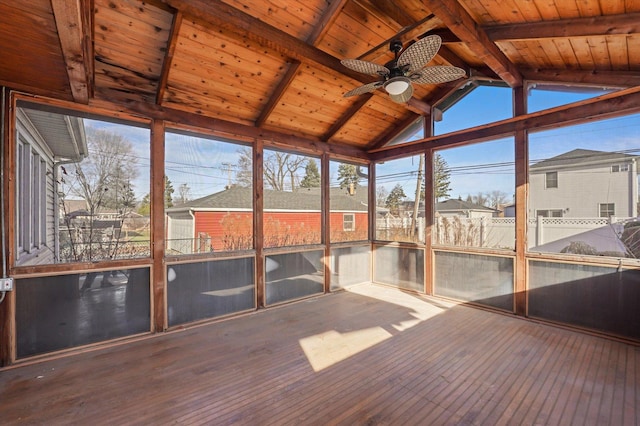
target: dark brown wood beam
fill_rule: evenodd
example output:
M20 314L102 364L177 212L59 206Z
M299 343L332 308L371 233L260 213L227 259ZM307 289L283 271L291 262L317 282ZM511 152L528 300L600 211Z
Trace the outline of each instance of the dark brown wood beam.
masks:
M341 64L339 59L285 32L278 29L227 4L220 0L163 0L163 2L184 13L186 17L202 22L205 26L223 29L244 38L254 41L275 51L291 59L295 59L303 63L309 61L333 71L338 72L364 84L376 81L372 77L353 71Z
M623 115L640 111L640 86L571 104L515 117L497 122L439 136L432 137L395 147L385 147L370 151L370 161L387 160L421 153L426 149L460 146L471 143L480 142L507 135L512 135L517 131L533 129L539 129L560 125L564 126L595 118L601 119Z
M156 98L156 104L160 105L162 103L166 89L169 73L171 68L178 37L182 22L183 16L181 12L177 11L174 15L171 31L168 41L159 83Z
M566 37L582 37L608 35L627 35L640 33L640 12L622 14L546 21L482 27L489 37L493 41L504 40L519 40Z
M150 103L131 101L119 103L97 100L92 100L90 104L95 107L113 111L120 111L124 113L137 115L156 120L163 120L170 123L174 123L184 126L206 129L223 136L245 140L260 140L269 145L302 150L309 153L319 155L326 152L336 157L364 160L369 160L366 152L359 148L347 145L328 143L291 134L282 133L277 131L222 120Z
M415 20L410 16L400 7L396 4L387 0L355 0L361 7L382 21L388 21L390 20L402 28L410 26L414 24Z
M457 0L423 0L423 3L457 36L474 52L476 56L486 64L493 70L506 82L512 87L517 87L523 85L523 78L515 66L504 54L490 39L488 35L482 30L467 11L461 6Z
M343 113L339 119L335 121L333 125L324 134L321 139L325 141L329 141L356 113L373 97L373 93L368 93L358 97L358 99L351 105L347 111Z
M255 123L256 127L261 127L275 108L295 77L302 62L293 59L287 71L263 108ZM307 38L307 43L314 45L325 33L338 16L338 12L342 9L347 0L336 0L330 4L328 8L324 11L323 15L320 20L315 26L313 30Z
M531 81L550 82L563 83L571 85L599 86L608 87L629 87L640 86L640 74L636 71L605 71L569 70L537 69L521 69L522 73L525 79Z
M407 117L397 124L389 131L380 136L379 138L373 141L364 148L370 150L374 150L382 147L386 145L390 141L401 133L417 119L421 114L410 113Z
M301 64L298 60L293 60L287 71L271 94L267 102L262 109L259 116L255 121L255 127L262 127L290 85L298 71Z
M90 18L87 14L87 8L85 0L51 0L52 7L59 39L62 50L71 90L75 102L87 104L89 99L91 75L90 74L92 58L90 49L91 43Z

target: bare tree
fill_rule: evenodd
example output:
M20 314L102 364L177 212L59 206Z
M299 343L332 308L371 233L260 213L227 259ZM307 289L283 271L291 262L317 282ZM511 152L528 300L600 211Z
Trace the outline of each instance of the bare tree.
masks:
M125 203L133 208L131 182L138 176L137 160L133 153L132 143L119 134L105 130L87 127L86 131L89 156L79 163L74 163L70 168L72 175L65 180L66 186L64 193L84 199L89 213L94 215L100 207L117 208Z
M177 197L174 198L174 203L179 204L183 204L191 200L191 191L189 186L185 183L182 183L178 188L178 193Z
M498 209L501 205L505 204L510 201L508 194L502 191L498 190L494 190L487 194L489 206Z
M264 153L263 167L264 171L264 181L265 187L279 191L290 190L295 190L299 185L298 171L306 164L309 159L308 157L286 152L266 150ZM252 182L252 149L247 147L240 150L240 158L238 164L238 170L236 174L236 183L242 186L250 186Z

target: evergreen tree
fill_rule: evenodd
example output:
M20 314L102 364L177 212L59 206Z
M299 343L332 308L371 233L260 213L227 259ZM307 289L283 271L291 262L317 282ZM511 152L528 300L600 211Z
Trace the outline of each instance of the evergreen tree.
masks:
M338 179L341 189L349 189L352 184L354 189L358 188L358 183L359 177L357 173L357 166L350 164L346 164L344 163L339 165L338 170Z
M445 159L439 154L435 154L433 168L434 166L434 181L435 183L434 194L436 201L440 199L447 198L451 190L450 185L450 176L451 172Z
M172 184L170 180L166 175L165 177L165 183L164 198L165 208L173 207L173 194L175 191Z
M400 184L396 184L396 185L391 191L387 197L385 205L390 210L391 214L396 215L399 213L399 207L402 200L407 197L403 189Z
M143 216L149 216L150 214L150 195L148 192L143 198L140 203L137 210L138 213Z
M305 188L312 188L321 186L321 177L315 160L309 159L306 166L305 171L305 175L300 183L300 187Z

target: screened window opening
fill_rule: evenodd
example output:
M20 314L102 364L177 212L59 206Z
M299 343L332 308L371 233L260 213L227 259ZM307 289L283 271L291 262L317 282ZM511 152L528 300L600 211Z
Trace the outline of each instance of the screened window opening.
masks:
M425 232L424 186L425 182L424 177L424 155L415 155L415 156L398 159L376 164L376 212L375 239L380 240L406 242L424 242Z
M529 133L529 187L527 239L529 251L582 256L586 255L636 259L640 258L639 222L638 179L637 162L640 157L640 145L636 136L640 131L640 123L638 114L606 119ZM546 190L555 183L555 190Z
M368 239L368 210L369 206L368 193L368 167L359 165L335 161L330 161L330 188L329 192L330 204L330 242L364 241Z
M150 133L148 129L125 123L76 116L69 112L44 111L37 105L19 101L16 113L15 156L16 172L15 189L17 196L15 225L16 265L28 265L130 259L150 256L150 233L149 210L143 208L145 196L150 190Z
M433 243L438 245L513 250L515 238L515 154L513 138L505 138L466 146L440 150L434 154L434 229L432 233Z
M251 147L236 143L172 131L166 133L165 144L165 192L166 256L172 256L246 250L253 248L253 157Z
M264 248L274 247L297 246L321 243L321 184L320 159L284 151L264 150Z

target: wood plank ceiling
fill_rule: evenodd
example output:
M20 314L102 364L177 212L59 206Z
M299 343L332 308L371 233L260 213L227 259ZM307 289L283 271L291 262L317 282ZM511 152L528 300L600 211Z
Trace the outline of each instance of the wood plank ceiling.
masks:
M360 149L380 146L421 115L428 115L432 106L472 78L500 80L514 88L528 81L621 87L640 86L640 0L398 0L391 2L384 0L145 0L33 0L28 3L2 0L0 4L0 84L26 92L93 105L109 105L135 111L162 111L168 116L179 113L210 117L232 133L235 128L278 135ZM397 38L407 45L431 33L442 36L443 46L430 65L453 65L464 69L468 76L455 82L438 85L416 85L413 98L405 104L393 103L383 90L344 99L343 93L377 78L352 71L339 64L342 58L357 58L383 64L392 58L387 44Z

